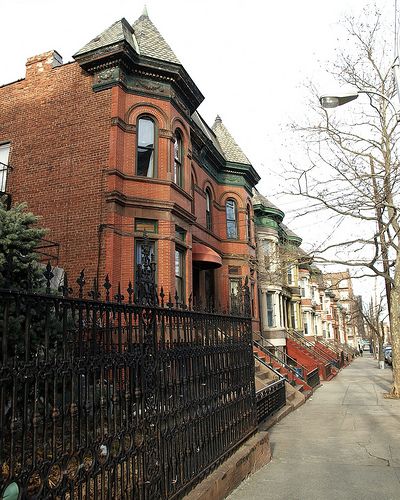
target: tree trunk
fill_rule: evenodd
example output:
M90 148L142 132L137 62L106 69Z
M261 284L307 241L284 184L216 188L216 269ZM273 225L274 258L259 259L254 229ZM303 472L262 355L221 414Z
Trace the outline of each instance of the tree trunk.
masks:
M378 359L379 369L383 369L385 368L384 359L384 353L383 348L384 340L383 336L379 335L378 340L379 355Z
M393 378L393 385L390 393L391 397L400 398L400 274L396 269L394 286L391 291L391 314L392 316L391 321L392 345L392 356ZM398 252L396 267L398 266L400 259L400 252Z

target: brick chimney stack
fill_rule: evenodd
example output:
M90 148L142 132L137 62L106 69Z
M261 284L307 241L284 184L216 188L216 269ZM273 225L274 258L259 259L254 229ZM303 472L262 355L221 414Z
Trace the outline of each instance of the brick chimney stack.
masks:
M62 65L62 57L57 51L53 50L28 58L26 65L26 78L37 76L50 70L55 67Z

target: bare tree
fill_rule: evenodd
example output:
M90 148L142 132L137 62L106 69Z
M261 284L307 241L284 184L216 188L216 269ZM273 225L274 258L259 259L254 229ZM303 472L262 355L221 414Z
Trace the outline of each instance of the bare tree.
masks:
M381 295L379 303L375 303L371 298L369 305L357 311L365 322L369 336L373 345L377 348L378 356L379 368L384 369L384 352L383 348L385 339L384 324L385 307L384 304L384 297Z
M258 280L259 284L286 286L291 281L289 278L291 272L294 272L295 267L302 262L311 262L310 257L299 247L283 242L269 246L267 249L259 245L258 252L258 258L256 262L257 266Z
M314 113L307 125L294 125L295 131L300 132L304 143L307 156L306 166L292 162L291 193L312 200L305 213L325 211L331 219L337 219L336 227L344 221L351 221L350 232L337 231L327 244L314 250L314 261L338 264L361 269L364 276L380 276L385 286L392 334L393 356L393 385L390 396L400 398L400 258L399 245L400 231L399 208L399 157L396 145L400 130L397 113L392 110L393 105L384 97L392 98L396 92L395 83L392 73L393 60L391 47L387 44L389 28L384 26L382 14L376 7L367 7L358 18L348 16L344 22L347 38L343 51L339 51L337 60L331 67L331 72L341 84L363 91L367 91L366 104L361 103L333 112L327 111L318 106L316 89L310 86L313 97L312 109Z

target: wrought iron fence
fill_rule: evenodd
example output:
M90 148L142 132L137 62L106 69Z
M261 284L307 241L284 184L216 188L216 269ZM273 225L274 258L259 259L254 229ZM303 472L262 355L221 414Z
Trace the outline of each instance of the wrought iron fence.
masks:
M257 401L257 414L258 424L265 420L270 416L274 414L286 404L286 399L285 380L281 379L271 384L264 389L257 391L256 395Z
M307 372L306 380L308 385L313 388L314 388L321 384L320 383L319 370L320 369L316 368L308 373Z
M0 499L14 492L18 498L86 499L120 498L155 499L180 498L205 476L256 430L257 420L250 316L197 312L182 304L178 309L169 296L167 301L162 288L158 294L154 282L155 268L149 259L142 259L141 280L137 295L130 284L124 293L118 285L114 291L107 277L100 293L97 283L87 291L84 272L77 279L77 294L73 294L66 277L60 295L50 294L51 267L45 271L46 289L42 292L9 288L0 290Z

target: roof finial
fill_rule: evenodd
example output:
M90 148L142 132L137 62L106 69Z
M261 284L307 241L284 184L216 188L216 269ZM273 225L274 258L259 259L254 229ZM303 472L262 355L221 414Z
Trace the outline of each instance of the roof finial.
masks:
M142 16L149 17L146 4L144 4L143 13L142 11Z
M220 116L218 114L215 119L214 125L215 124L222 123L222 120Z

